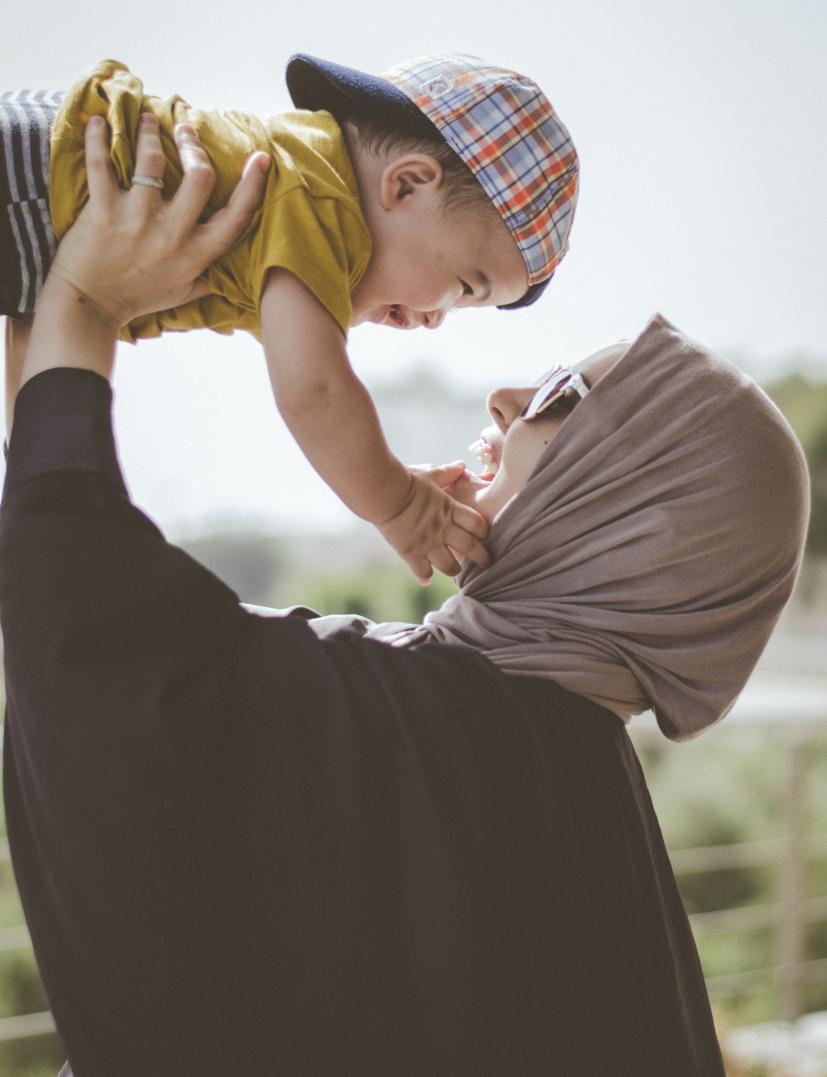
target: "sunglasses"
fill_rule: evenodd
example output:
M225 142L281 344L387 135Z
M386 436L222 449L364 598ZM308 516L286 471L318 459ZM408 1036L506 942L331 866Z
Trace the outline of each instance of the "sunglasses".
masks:
M581 399L587 395L589 389L583 378L578 372L559 365L555 365L543 375L539 382L536 391L519 416L527 420L534 419L549 409L564 395L574 393Z

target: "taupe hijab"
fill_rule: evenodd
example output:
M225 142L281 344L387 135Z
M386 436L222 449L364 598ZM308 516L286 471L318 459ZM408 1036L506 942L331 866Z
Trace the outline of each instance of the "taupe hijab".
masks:
M432 639L477 649L506 673L547 678L614 711L624 720L651 707L664 734L675 741L689 738L726 715L746 683L791 592L800 564L808 517L808 477L802 450L782 414L747 375L687 337L657 313L618 361L568 417L544 453L528 483L499 513L489 533L492 566L482 571L466 561L458 580L460 592L418 626L378 625L366 634L404 647Z

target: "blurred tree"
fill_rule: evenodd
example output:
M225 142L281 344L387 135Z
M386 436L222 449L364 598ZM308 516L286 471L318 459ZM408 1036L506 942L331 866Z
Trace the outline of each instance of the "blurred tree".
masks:
M5 1016L33 1013L48 1010L49 1006L40 978L33 952L29 950L4 952L0 966L0 1011Z
M824 424L808 452L808 462L810 467L812 487L812 496L811 517L808 538L808 548L812 553L827 554L827 409Z
M179 545L214 573L237 593L242 601L262 605L269 604L273 581L278 574L282 563L281 540L272 535L256 532L228 531L180 541Z
M424 588L414 582L407 568L394 560L387 564L370 564L334 571L297 566L290 576L289 587L285 586L282 593L284 604L303 603L323 614L340 613L358 613L379 622L387 620L419 623L427 612L440 607L449 595L457 592L452 581L439 573L435 573L430 585Z

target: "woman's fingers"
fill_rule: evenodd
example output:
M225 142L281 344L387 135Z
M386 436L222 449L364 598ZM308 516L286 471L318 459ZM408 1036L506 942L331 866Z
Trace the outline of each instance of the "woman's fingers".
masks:
M209 264L225 250L237 241L250 224L263 196L271 161L268 154L261 152L254 154L248 159L241 179L235 188L226 206L213 215L200 231L204 248L205 264Z
M93 205L100 207L111 206L119 192L110 156L110 136L109 127L103 117L93 116L87 121L85 131L85 142L87 177L90 199Z
M193 282L191 290L182 301L182 303L188 302L213 294L209 286L205 280L198 278Z
M230 211L221 211L217 228L198 223L214 184L214 169L193 131L184 130L180 139L184 173L179 195L171 202L164 201L162 189L151 181L162 182L166 165L157 119L152 117L139 125L134 174L148 183L134 183L126 192L118 187L110 161L108 128L102 119L88 120L86 138L90 200L61 242L50 270L95 304L106 322L119 328L143 314L177 307L210 291L203 279L203 271L235 241L249 222L265 181L257 167L240 183Z
M140 119L137 140L134 172L131 178L131 188L145 205L152 205L157 202L162 191L163 178L166 164L166 160L161 143L157 118L151 113L142 113Z
M262 153L253 154L246 164L243 173L226 206L211 216L207 223L198 228L196 240L199 248L199 261L205 268L236 242L251 222L263 194L270 163L269 155ZM192 230L202 214L215 184L215 173L211 162L201 143L196 131L190 124L178 124L173 132L184 172L184 178L172 202L178 229L183 234Z
M174 209L174 218L176 222L176 230L181 234L189 234L197 223L213 190L215 183L215 170L194 128L188 124L177 124L173 132L184 174L181 184L171 204Z

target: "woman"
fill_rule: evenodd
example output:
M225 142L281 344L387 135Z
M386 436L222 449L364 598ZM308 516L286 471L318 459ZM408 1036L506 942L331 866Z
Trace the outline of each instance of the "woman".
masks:
M382 626L251 615L219 580L170 544L128 498L113 443L108 382L119 320L190 289L207 255L196 185L169 207L149 188L118 194L107 174L100 130L89 130L91 205L62 245L40 303L15 412L0 530L0 596L8 696L4 762L8 829L16 875L47 992L76 1077L209 1074L576 1075L583 1077L720 1075L723 1071L697 955L637 761L621 720L650 699L669 735L692 733L724 711L760 650L797 571L806 514L806 479L800 453L786 426L751 385L657 318L606 372L585 370L592 389L568 414L518 418L535 389L503 390L489 398L496 429L486 435L500 468L489 483L468 478L455 492L491 510L493 568L461 577L462 593L422 626ZM766 538L749 532L758 552L744 549L739 513L754 495L772 500ZM739 449L720 462L693 435L703 422L716 453L743 442L745 415L754 421L756 473ZM703 376L684 379L682 363L700 362ZM725 569L736 540L743 571ZM189 161L206 168L196 145L187 143ZM142 173L153 175L150 153L138 156Z
M461 591L420 626L380 625L353 619L353 632L407 647L431 640L474 648L507 673L549 680L603 706L625 720L652 707L666 737L684 741L719 720L730 710L761 654L798 573L807 523L808 489L805 459L787 423L766 395L742 372L686 337L659 314L654 316L639 337L594 354L570 372L558 367L537 387L498 389L487 400L493 422L476 445L485 463L483 477L466 474L450 488L455 497L478 509L492 526L487 544L495 563L484 571L467 562L457 580ZM311 622L324 635L346 628L339 619Z

